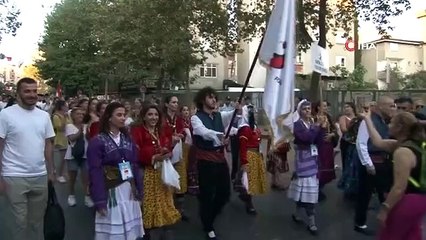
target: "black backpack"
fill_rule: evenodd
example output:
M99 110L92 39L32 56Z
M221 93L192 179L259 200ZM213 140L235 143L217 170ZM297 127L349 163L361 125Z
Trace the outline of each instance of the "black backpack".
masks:
M74 158L74 159L79 161L83 159L85 151L85 143L84 136L82 133L81 136L78 137L74 143L74 144L71 149L71 153Z
M50 180L48 183L48 201L47 206L44 217L44 240L63 240L65 236L65 219L62 207L59 205L54 187Z

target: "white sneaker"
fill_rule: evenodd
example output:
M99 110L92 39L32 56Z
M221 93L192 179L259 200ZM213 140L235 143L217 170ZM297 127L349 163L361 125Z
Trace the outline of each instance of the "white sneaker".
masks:
M59 176L58 178L57 176L57 181L60 183L66 183L67 181L65 177L63 176Z
M69 195L68 198L68 204L71 208L72 207L76 206L76 200L75 195Z
M91 208L95 205L94 204L90 196L86 195L85 198L84 203L85 201L85 206L89 208Z
M215 239L216 237L216 235L214 231L210 231L209 233L208 231L208 237L212 239Z

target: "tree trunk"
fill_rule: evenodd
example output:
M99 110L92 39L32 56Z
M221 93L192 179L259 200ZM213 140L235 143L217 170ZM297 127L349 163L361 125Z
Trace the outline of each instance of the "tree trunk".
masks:
M321 47L326 48L326 39L327 31L326 27L327 5L327 0L320 0L319 5L319 18L318 22L319 28L319 40L318 45ZM313 72L311 80L310 93L310 99L313 103L314 102L319 100L319 92L321 91L320 86L320 79L321 75L317 72Z
M160 71L159 77L156 84L157 86L157 92L158 94L162 94L163 92L163 88L165 77L165 70L163 66L161 66Z
M190 87L190 67L189 65L186 69L185 74L185 86L186 92L184 100L187 105L188 103L188 107L192 107L190 106L193 101L193 99Z
M359 27L359 23L357 14L355 12L354 30L354 38L355 48L354 55L355 67L356 67L361 64L362 51L359 48L358 50L359 42L359 30L358 32Z

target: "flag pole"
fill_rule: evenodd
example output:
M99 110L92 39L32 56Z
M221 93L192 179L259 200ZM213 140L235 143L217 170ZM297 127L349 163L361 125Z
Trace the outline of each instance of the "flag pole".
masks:
M243 97L253 72L255 66L258 59L261 47L264 39L264 35L263 35L260 42L255 54L254 58L252 62L248 73L246 77L244 85L240 95L238 99L238 103L241 104L242 100ZM233 124L232 124L237 114L237 109L235 109L232 116L231 120L225 135L225 138L228 138Z

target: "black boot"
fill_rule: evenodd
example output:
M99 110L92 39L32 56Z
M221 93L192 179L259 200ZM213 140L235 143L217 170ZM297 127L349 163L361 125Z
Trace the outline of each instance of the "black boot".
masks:
M255 209L253 204L251 195L247 195L246 202L245 200L246 208L246 212L250 215L257 215L257 213Z
M184 210L184 203L185 199L184 194L176 194L174 201L175 205L175 206L179 212L180 212L182 221L189 222L189 218L186 214Z

